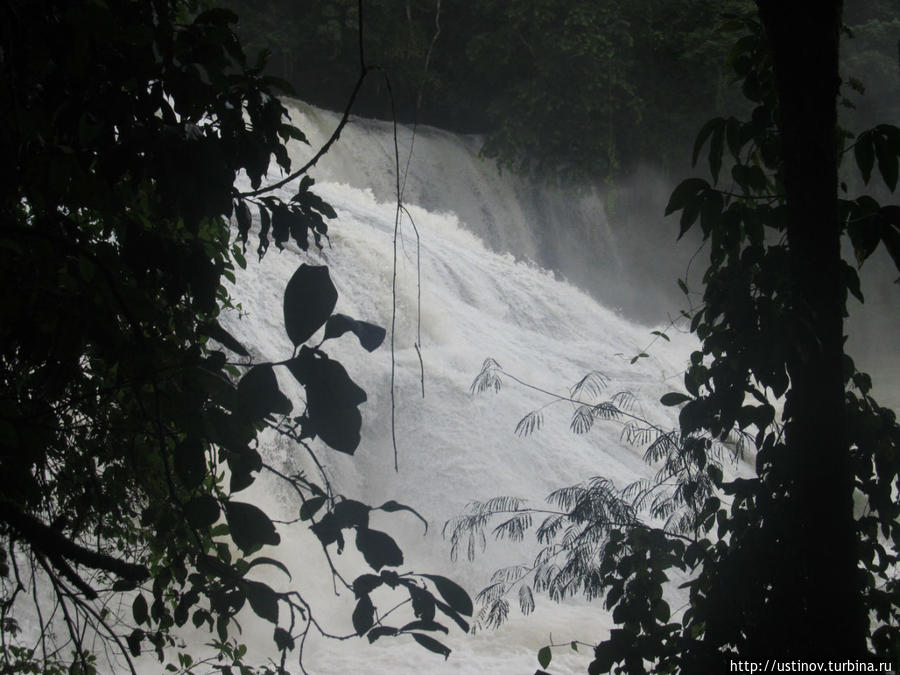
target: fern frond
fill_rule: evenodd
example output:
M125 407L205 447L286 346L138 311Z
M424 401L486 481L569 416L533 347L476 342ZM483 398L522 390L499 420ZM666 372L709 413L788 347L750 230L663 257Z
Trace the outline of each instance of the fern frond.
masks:
M621 417L621 411L612 402L608 401L594 406L591 410L593 417L606 420L619 420Z
M543 415L541 410L536 410L528 413L523 419L519 421L515 429L515 434L523 437L529 435L543 426Z
M500 583L508 585L515 584L531 572L531 568L525 565L519 564L498 569L491 575L491 583Z
M571 431L577 434L583 434L589 431L593 424L593 415L591 406L585 405L581 405L576 410L573 416L570 426Z
M647 463L657 462L666 457L671 453L676 452L681 449L678 441L681 435L674 431L671 431L667 433L663 433L650 443L644 455L644 461Z
M475 394L482 393L488 390L493 389L495 393L499 392L501 388L501 380L500 375L503 369L494 359L489 357L484 361L480 372L473 381L470 387L470 393Z
M491 603L487 615L484 620L489 628L499 628L506 619L507 619L509 610L509 603L505 600L501 598Z
M528 512L521 512L496 526L492 532L496 539L500 540L505 537L515 541L521 541L524 537L526 530L531 527L532 521L532 515Z
M628 391L620 391L613 395L610 400L615 406L622 410L631 411L634 409L638 401L635 395Z
M629 421L623 428L620 439L632 445L639 446L645 445L650 443L663 433L659 428L639 424L633 421Z
M549 544L562 527L567 518L562 515L555 515L546 517L536 531L536 536L539 542L543 544Z
M535 608L535 604L533 594L529 585L522 585L519 590L519 599L520 609L523 614L526 615L530 614Z
M566 510L570 510L577 502L581 498L585 491L585 487L581 485L574 485L558 489L550 493L546 499L547 502L556 505L560 508Z
M605 389L611 380L608 376L599 371L594 370L589 372L570 388L570 397L577 400L579 396L583 391L590 396L599 396L601 392Z

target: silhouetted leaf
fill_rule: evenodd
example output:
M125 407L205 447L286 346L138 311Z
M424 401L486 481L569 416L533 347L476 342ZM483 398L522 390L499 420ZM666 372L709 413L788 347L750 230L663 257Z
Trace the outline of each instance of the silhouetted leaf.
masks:
M289 579L291 579L291 575L287 567L281 562L275 559L263 556L259 556L251 560L247 568L247 571L259 565L267 565L276 567L286 574Z
M428 525L427 521L414 509L406 505L397 502L393 500L389 500L377 508L377 510L382 510L388 512L408 511L415 515L418 519L422 521L425 527L425 531L427 534Z
M303 263L288 282L284 295L284 322L287 333L295 347L307 341L326 321L334 309L338 294L331 280L327 266L310 266Z
M684 394L675 392L670 392L661 396L660 402L665 406L674 406L684 402L685 401L690 400L690 397Z
M242 199L238 201L238 202L235 212L238 228L238 233L239 239L243 242L247 241L249 231L251 227L251 216L248 204Z
M456 611L448 605L436 599L435 603L436 607L455 622L460 627L463 632L468 633L470 629L468 622Z
M896 268L900 271L900 223L894 223L890 224L885 224L882 228L882 241L891 256Z
M332 448L352 455L360 441L361 415L357 406L366 400L366 392L353 382L341 364L316 351L303 347L298 356L285 364L298 381L306 387L307 397L308 432L317 435Z
M369 514L371 507L359 501L347 499L343 499L335 505L332 514L339 526L344 529L357 527L364 528L368 526Z
M665 215L669 215L674 212L683 209L688 203L696 198L697 193L710 187L708 181L698 178L688 178L680 183L674 190L671 195L665 211Z
M141 652L141 643L144 637L144 631L136 627L126 638L126 642L130 652L133 657L138 657Z
M242 377L238 384L237 391L237 397L238 413L245 419L252 421L260 419L271 413L282 414L289 414L293 408L289 399L280 391L274 371L271 364L261 364L253 367Z
M898 179L898 156L897 149L891 144L886 141L875 143L875 153L877 158L879 171L885 183L891 192L895 190Z
M190 524L194 527L200 529L208 528L218 520L220 513L220 508L218 503L211 495L201 495L191 499L185 504L184 509L185 516Z
M455 582L443 576L427 574L420 575L430 580L435 586L440 594L455 611L467 616L471 616L473 611L473 605L471 599L466 591Z
M713 118L705 123L698 134L695 142L692 154L692 166L696 166L697 161L701 150L706 141L716 128L722 125L726 121L721 118ZM667 208L666 215L672 212Z
M858 267L860 267L876 248L881 238L880 220L875 213L870 215L851 219L847 226L847 230L853 247Z
M204 323L198 326L197 331L199 334L207 336L215 340L230 350L244 357L249 357L249 354L240 342L236 339L215 320L213 321Z
M226 514L232 538L237 546L246 553L251 553L262 545L277 545L280 541L280 537L268 516L256 506L242 502L228 501L226 505Z
M357 531L356 540L356 546L370 566L377 571L386 566L396 567L403 564L403 555L396 543L390 536L382 532L366 528L361 528Z
M260 617L276 624L278 623L278 598L276 593L270 587L263 583L254 581L246 581L246 598L255 614Z
M381 625L383 626L377 626L371 629L366 636L370 643L371 643L383 636L392 636L397 635L398 631L395 627Z
M132 605L132 612L135 623L141 625L139 624L147 623L149 618L148 613L148 605L146 599L142 594L138 594L135 598Z
M352 622L357 635L361 636L367 632L374 624L374 615L375 609L369 595L361 595L352 614Z
M295 647L295 641L287 631L280 627L276 627L274 631L273 637L277 647L280 651L289 650L293 650Z
M231 475L229 483L230 491L234 493L249 487L255 480L252 474L262 469L262 462L261 457L255 449L246 446L234 445L229 445L223 449Z
M426 621L430 621L434 620L436 607L436 601L433 595L428 591L413 583L406 583L410 595L413 611L415 616Z
M383 584L382 578L376 575L370 574L364 574L357 577L352 584L353 591L357 598L368 594L373 590Z
M259 259L262 260L268 248L269 244L268 234L270 229L271 221L271 217L269 212L264 206L259 206L260 224L259 243L257 251Z
M447 659L452 651L441 643L433 638L424 634L418 633L411 633L415 641L430 651L443 655Z
M444 626L434 621L416 620L405 625L398 630L405 632L416 630L439 631L448 634L449 630Z
M283 249L284 243L288 241L290 235L292 215L288 207L283 204L279 204L273 209L272 216L272 234L276 245L279 249Z
M310 520L320 508L325 504L326 500L325 496L318 496L307 499L301 506L299 513L300 520Z
M378 348L382 343L386 335L385 328L366 322L357 320L342 314L335 314L328 318L325 327L324 339L330 339L339 337L347 332L354 332L363 348L370 352Z

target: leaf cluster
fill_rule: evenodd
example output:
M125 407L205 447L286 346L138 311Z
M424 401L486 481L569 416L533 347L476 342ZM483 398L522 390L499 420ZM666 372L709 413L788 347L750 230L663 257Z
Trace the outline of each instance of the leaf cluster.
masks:
M212 649L232 667L246 673L247 651L232 638L242 608L273 624L283 672L287 650L301 650L307 632L325 633L299 591L284 591L254 578L262 567L289 572L283 562L259 552L280 543L280 529L252 499L240 496L265 470L282 482L298 501L298 518L315 528L352 502L333 493L325 476L287 475L265 462L259 438L264 429L274 430L319 465L309 441L316 438L337 451L352 454L359 444L364 392L320 346L351 332L369 352L382 344L384 328L334 312L337 294L326 267L301 265L284 290L284 325L295 351L281 362L260 362L223 326L235 265L246 266L243 254L253 222L250 205L258 210L261 258L271 235L280 249L290 239L306 251L310 232L319 246L335 211L311 190L312 180L304 177L290 202L268 194L262 183L271 165L290 171L286 141L303 139L276 95L277 80L263 74L264 58L249 62L233 30L236 15L220 7L199 12L194 4L174 0L59 3L48 0L0 7L0 97L4 101L0 129L0 273L5 290L0 303L0 605L4 637L2 668L97 671L91 645L115 657L110 667L134 671L133 657L150 650L162 662L177 644L177 630L189 622L216 634ZM375 570L404 562L389 534L359 527L355 543ZM37 649L19 649L16 615L32 591L41 628ZM279 377L293 377L306 393L302 411L280 390ZM169 668L188 673L204 664L183 652ZM254 191L241 194L234 184L239 173L246 174ZM390 501L378 508L391 512L413 509ZM326 564L340 577L321 536ZM37 584L47 585L50 601L39 598Z

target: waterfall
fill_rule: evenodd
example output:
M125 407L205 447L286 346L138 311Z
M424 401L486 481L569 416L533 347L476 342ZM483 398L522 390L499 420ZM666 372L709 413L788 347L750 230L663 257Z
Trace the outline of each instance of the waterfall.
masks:
M621 426L600 424L581 437L568 431L572 407L556 403L544 411L544 429L522 439L513 433L523 415L550 402L547 396L508 382L499 393L471 394L468 387L486 357L493 357L508 371L541 388L561 393L592 369L611 378L610 391L630 390L651 419L672 425L656 402L664 392L676 389L693 339L673 331L670 342L655 338L647 326L630 321L538 264L579 254L585 237L597 247L598 276L623 277L626 265L596 193L537 188L477 158L478 140L429 129L418 129L403 198L420 236L419 250L409 217L401 223L398 253L396 344L396 418L400 471L394 473L391 441L390 355L387 343L372 354L365 353L350 335L325 345L369 395L363 407L363 441L352 459L322 447L319 454L340 493L376 505L393 498L418 510L431 524L425 537L421 521L401 513L380 517L378 525L397 539L406 556L405 570L443 574L457 580L475 596L497 566L531 559L535 547L493 544L473 562L449 560L449 543L440 536L443 522L463 511L468 501L502 495L526 497L537 506L551 490L603 474L621 486L651 472L641 459L642 450L620 441ZM291 244L281 253L272 246L261 264L251 261L232 289L246 316L228 315L228 326L258 359L280 359L291 350L281 329L281 296L289 276L300 263L327 264L340 296L336 311L388 327L391 322L395 175L393 136L390 125L354 119L337 143L312 171L316 191L337 210L329 246L304 253ZM550 641L598 641L612 623L601 606L576 600L561 606L539 596L536 614L522 618L514 607L504 628L466 636L455 630L445 640L454 652L447 663L406 638L336 642L311 638L303 660L311 673L383 672L398 673L521 673L536 669L535 651ZM294 528L284 540L278 557L294 561L294 582L313 603L329 609L322 622L334 633L349 633L353 597L335 598L317 541ZM309 157L335 126L338 116L298 104L290 107L295 122L311 139L311 148L297 143L289 149L296 164ZM591 654L568 649L553 658L557 672L584 672ZM267 457L295 470L305 466L297 449L272 441ZM243 638L260 650L272 649L269 628L246 629ZM280 499L277 486L263 485L256 494L277 512ZM412 130L399 129L401 168L405 165ZM426 393L421 396L419 360L415 348L419 321ZM356 573L349 552L334 559ZM279 375L283 390L301 400L289 381ZM646 350L649 356L631 364L632 356ZM416 313L421 288L421 317Z
M545 409L543 429L522 439L513 433L519 419L552 399L508 381L500 392L473 396L468 389L486 356L496 359L504 369L542 389L562 393L587 372L597 369L611 379L610 392L632 392L648 418L662 425L675 425L673 411L657 404L662 393L681 389L687 354L697 346L694 337L669 329L670 342L653 336L647 322L654 314L665 329L665 308L674 316L683 305L653 288L671 286L696 246L674 257L674 232L649 225L624 233L612 231L604 215L604 200L597 191L535 186L478 158L479 140L428 128L417 130L408 172L402 178L403 198L410 214L401 221L397 246L397 293L391 300L396 182L394 135L390 124L353 118L335 145L312 170L316 191L338 211L325 249L301 252L291 243L281 253L272 246L262 263L251 262L238 276L233 293L246 315L227 317L229 327L258 359L281 359L292 350L281 329L281 297L288 278L300 263L327 264L340 296L336 310L389 328L396 302L396 423L400 472L394 473L391 439L390 353L387 343L369 355L349 335L324 345L366 391L361 445L352 459L322 447L318 453L339 493L376 505L393 498L418 510L431 524L425 536L421 522L405 513L379 515L377 525L396 539L406 555L403 570L443 574L460 582L474 597L498 566L531 560L534 542L492 544L473 561L449 561L450 544L440 536L442 523L462 512L468 501L503 495L524 497L537 506L551 490L602 475L621 486L652 473L642 460L642 451L620 439L621 426L599 423L584 436L569 432L571 407L557 403ZM536 613L522 618L512 597L510 619L501 629L465 636L455 629L443 640L454 652L446 662L405 638L380 640L371 645L361 637L339 642L316 638L307 643L304 661L310 673L527 673L537 669L536 651L548 642L599 641L613 624L601 604L574 600L559 604L538 596ZM351 594L336 597L317 540L299 527L284 536L279 558L292 561L293 583L321 612L323 626L335 634L350 633ZM296 143L289 148L295 166L307 160L333 130L340 116L292 102L291 117L310 139L310 146ZM553 672L585 672L592 654L567 648L554 650ZM266 450L268 459L292 470L308 468L298 450L274 439ZM272 650L270 627L246 626L242 638L261 651ZM277 486L260 481L256 496L276 512L283 504ZM401 171L405 171L413 130L401 126L397 136ZM350 550L334 559L351 578L365 570ZM425 394L421 397L417 333L420 328ZM281 387L298 402L302 397L280 374ZM648 269L657 270L657 280L643 279Z

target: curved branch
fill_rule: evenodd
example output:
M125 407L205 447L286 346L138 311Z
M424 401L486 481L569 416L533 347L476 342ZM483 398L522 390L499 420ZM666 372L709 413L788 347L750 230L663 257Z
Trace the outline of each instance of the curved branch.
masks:
M13 529L36 550L42 552L52 559L56 557L63 557L90 568L105 571L130 581L141 582L151 575L145 566L125 561L84 547L72 541L59 531L45 524L33 516L23 513L5 501L0 503L0 520Z

